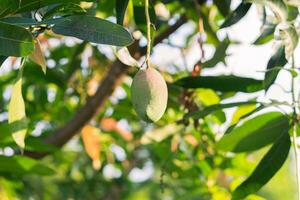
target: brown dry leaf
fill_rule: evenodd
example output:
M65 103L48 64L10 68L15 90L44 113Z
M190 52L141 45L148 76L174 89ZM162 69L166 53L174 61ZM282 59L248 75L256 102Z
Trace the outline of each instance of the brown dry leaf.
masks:
M46 61L42 50L40 45L39 40L35 40L35 49L33 53L28 57L37 64L41 66L42 70L44 73L45 75L46 71Z
M48 39L44 34L40 34L37 39L38 39L41 45L45 45L50 46L50 44Z
M101 168L100 153L100 143L99 138L100 130L97 128L90 125L87 125L83 127L82 132L82 138L84 145L85 150L86 152L93 161L93 167L95 170L99 170Z

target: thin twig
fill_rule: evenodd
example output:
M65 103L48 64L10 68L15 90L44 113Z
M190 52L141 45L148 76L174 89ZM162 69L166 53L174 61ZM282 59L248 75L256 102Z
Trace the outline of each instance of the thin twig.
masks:
M201 6L197 0L194 0L194 3L197 10L197 12L199 19L198 21L199 35L198 41L201 53L200 62L200 63L204 62L205 58L205 52L203 46L203 38L204 30L203 19L201 11Z
M296 167L296 171L298 194L298 200L300 200L300 176L299 171L300 173L299 158L299 150L297 144L297 133L296 129L297 123L297 113L296 106L293 106L293 146L295 157ZM292 102L294 102L296 101L295 96L295 77L292 76L291 91L292 91L291 96L292 94ZM295 67L294 62L294 54L292 57L292 69L296 68Z
M150 61L151 45L151 24L149 12L149 0L145 0L145 11L147 27L147 45L146 60L147 68L151 67L150 66Z

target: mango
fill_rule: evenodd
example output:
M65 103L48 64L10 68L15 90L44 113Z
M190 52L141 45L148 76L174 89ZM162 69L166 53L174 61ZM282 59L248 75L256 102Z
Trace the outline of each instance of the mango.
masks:
M143 120L147 122L157 122L163 115L167 107L168 93L167 85L165 81L159 72L153 68L151 67L145 69L140 69L138 73L134 76L133 81L131 87L131 97L133 106L138 116Z

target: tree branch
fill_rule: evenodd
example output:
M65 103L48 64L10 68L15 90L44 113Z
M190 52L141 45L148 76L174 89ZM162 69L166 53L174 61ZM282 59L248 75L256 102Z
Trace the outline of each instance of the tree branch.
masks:
M45 142L48 144L54 145L58 147L62 146L70 140L85 124L91 120L94 116L103 106L106 101L112 94L117 85L120 83L122 76L126 74L130 67L122 63L117 59L112 65L104 78L101 82L95 94L87 99L86 104L76 112L72 119L69 120L65 125L61 127L52 134L45 138ZM182 25L187 21L186 17L181 17L176 23L165 30L162 34L157 36L154 41L154 45L159 43L173 33ZM139 47L137 40L129 48L130 53L137 59L141 58L145 53L145 47ZM26 155L37 158L45 156L47 154L38 154L35 152L26 152Z

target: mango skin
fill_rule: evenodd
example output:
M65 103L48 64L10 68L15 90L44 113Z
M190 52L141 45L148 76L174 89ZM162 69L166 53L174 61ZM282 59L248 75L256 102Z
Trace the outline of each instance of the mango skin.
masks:
M168 93L167 85L165 81L159 72L150 66L148 69L141 69L135 76L132 83L131 88L131 97L134 108L139 117L145 121L150 122L157 122L163 115L167 107Z

